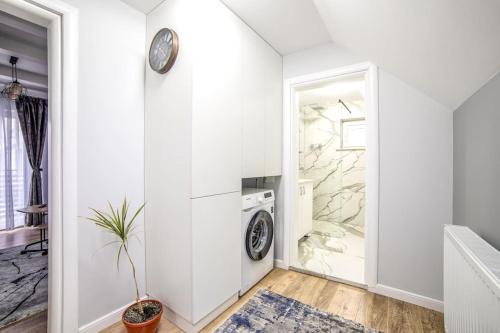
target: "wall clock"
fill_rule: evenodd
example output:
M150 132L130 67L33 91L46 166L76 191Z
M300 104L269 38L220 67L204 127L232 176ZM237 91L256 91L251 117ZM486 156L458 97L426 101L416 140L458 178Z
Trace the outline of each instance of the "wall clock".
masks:
M149 62L152 69L157 72L163 74L169 71L174 64L176 59L179 47L178 37L175 31L167 28L162 28L164 29L159 30L153 39L150 47L149 54Z

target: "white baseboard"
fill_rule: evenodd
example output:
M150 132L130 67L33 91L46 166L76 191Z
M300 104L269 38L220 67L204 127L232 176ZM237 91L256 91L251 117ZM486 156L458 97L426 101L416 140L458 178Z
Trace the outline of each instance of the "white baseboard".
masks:
M289 269L289 267L285 265L283 260L279 259L274 259L274 267L275 267L287 270Z
M119 308L91 322L80 327L78 330L79 333L97 333L121 320L122 313L124 312L127 307L135 302L132 302ZM147 298L146 295L140 299L143 300Z
M430 309L440 312L444 312L444 305L443 301L438 300L406 291L399 289L380 284L377 284L376 286L368 288L368 290L374 293L386 296L400 300Z
M181 316L177 314L172 310L165 305L164 306L165 312L165 316L168 320L187 333L196 333L200 331L212 321L238 300L238 293L236 293L210 313L193 325L187 320Z
M443 301L438 300L410 292L388 286L380 284L378 284L373 287L367 287L363 285L356 285L351 282L341 280L329 277L319 276L321 277L343 283L345 284L354 285L361 288L367 289L371 292L393 298L430 309L443 313L444 311L444 305ZM292 269L289 267L284 265L284 261L280 259L274 259L274 267L281 268L287 270ZM304 271L304 273L310 274L312 272ZM300 270L294 268L293 270L300 271Z

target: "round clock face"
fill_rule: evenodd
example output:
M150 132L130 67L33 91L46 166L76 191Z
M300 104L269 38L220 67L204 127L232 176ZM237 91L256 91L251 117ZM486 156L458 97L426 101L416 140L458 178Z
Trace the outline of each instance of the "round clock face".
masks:
M149 56L149 61L151 68L155 71L159 73L164 73L168 72L173 65L175 61L177 55L178 49L178 38L176 32L170 29L162 28L154 37L150 47Z

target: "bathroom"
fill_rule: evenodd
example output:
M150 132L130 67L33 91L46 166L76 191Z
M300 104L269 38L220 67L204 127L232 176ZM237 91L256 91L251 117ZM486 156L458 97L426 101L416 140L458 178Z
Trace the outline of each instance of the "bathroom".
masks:
M348 75L311 85L297 91L298 107L298 205L298 215L296 229L297 252L296 269L360 285L364 284L365 252L365 208L366 134L366 86L364 73L355 73Z

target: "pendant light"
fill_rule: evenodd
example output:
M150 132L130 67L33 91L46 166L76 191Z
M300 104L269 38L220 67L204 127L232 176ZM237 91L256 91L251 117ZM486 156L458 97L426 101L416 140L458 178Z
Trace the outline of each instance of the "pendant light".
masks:
M17 64L18 58L16 57L11 56L9 61L11 65L12 73L12 81L8 84L5 87L2 91L1 94L7 98L14 101L15 100L22 94L23 94L24 88L18 81L17 78Z

